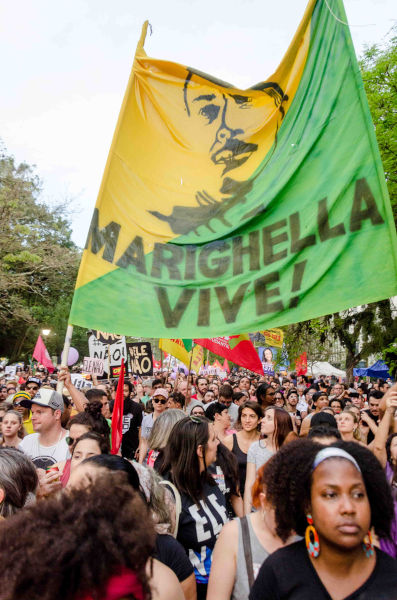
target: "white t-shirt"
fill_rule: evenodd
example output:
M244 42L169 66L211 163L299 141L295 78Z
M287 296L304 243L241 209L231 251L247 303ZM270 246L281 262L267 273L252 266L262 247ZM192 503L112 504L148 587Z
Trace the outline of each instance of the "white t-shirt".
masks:
M149 438L153 425L154 422L153 417L153 413L151 413L145 415L142 420L141 429L141 437L147 440Z
M20 449L31 458L36 468L46 469L48 467L61 461L66 460L69 456L69 447L66 442L66 437L70 434L66 431L66 435L58 442L52 446L42 446L39 442L39 433L33 433L26 436L24 438L19 445L19 449Z

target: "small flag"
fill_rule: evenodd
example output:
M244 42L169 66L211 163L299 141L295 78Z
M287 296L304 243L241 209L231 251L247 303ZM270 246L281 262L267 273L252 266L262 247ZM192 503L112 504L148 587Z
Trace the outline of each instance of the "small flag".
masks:
M121 370L117 388L115 401L113 410L111 427L112 425L111 444L111 454L117 455L121 446L122 438L123 416L124 400L124 396L123 392L124 388L124 359L122 359Z
M171 339L159 338L159 348L173 356L182 362L188 367L190 363L190 357L189 353L191 349L192 340L175 339ZM190 348L188 343L188 342L190 342ZM188 344L188 347L185 345Z
M33 357L41 364L51 373L54 371L54 367L50 357L47 349L40 335L39 334L33 353Z
M226 371L224 372L230 373L230 369L228 363L228 362L225 357L225 359L223 365L223 371Z
M295 364L296 372L297 375L305 375L307 372L307 353L303 352L296 360Z

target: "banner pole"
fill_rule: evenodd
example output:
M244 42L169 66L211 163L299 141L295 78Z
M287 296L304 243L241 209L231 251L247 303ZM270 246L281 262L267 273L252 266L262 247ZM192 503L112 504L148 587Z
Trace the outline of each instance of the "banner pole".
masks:
M191 373L192 357L193 345L192 348L190 352L189 369L188 378L187 388L186 395L187 395L186 400L187 401L191 394Z
M69 350L70 350L72 336L73 334L73 325L68 324L65 336L64 346L63 348L61 360L61 368L67 367ZM64 385L62 381L58 381L57 386L57 392L62 394Z
M160 349L161 355L161 378L163 378L163 351L164 350Z
M108 379L110 380L111 375L110 370L110 346L108 343L107 347L108 357Z

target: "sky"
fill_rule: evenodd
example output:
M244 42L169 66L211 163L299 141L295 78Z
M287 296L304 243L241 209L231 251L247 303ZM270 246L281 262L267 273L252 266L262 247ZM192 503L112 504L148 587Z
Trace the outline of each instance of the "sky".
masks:
M145 45L147 55L188 65L244 88L269 78L281 60L297 28L306 6L306 0L148 0L140 3L136 0L4 0L0 5L0 54L2 58L2 81L0 99L0 138L8 153L13 155L17 161L34 165L43 185L42 199L49 204L66 201L71 211L74 241L80 246L84 244L107 156L143 22L148 18L152 26L152 35L148 35ZM345 8L356 52L360 56L366 44L383 43L396 20L396 0L345 0ZM335 0L326 0L331 7Z

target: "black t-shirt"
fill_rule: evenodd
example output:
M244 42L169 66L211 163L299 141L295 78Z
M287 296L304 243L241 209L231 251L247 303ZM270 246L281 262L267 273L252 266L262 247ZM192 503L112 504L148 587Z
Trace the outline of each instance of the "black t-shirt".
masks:
M139 445L139 427L141 426L143 415L143 409L142 405L130 399L124 399L123 420L122 452L122 456L132 460Z
M173 537L167 534L158 534L156 538L156 548L154 557L167 566L175 573L179 581L182 582L188 578L194 571L191 563L182 545Z
M261 568L250 593L249 600L331 600L331 597L322 583L311 563L304 541L299 541L275 552L266 559ZM397 561L376 548L376 555L377 559L374 571L364 584L357 590L343 600L397 600Z
M214 481L213 485L206 483L204 487L204 499L200 501L200 506L196 505L189 496L181 493L182 509L179 521L179 526L177 539L181 543L187 554L193 567L197 583L208 583L212 559L212 552L222 527L228 520L226 508L225 498Z

